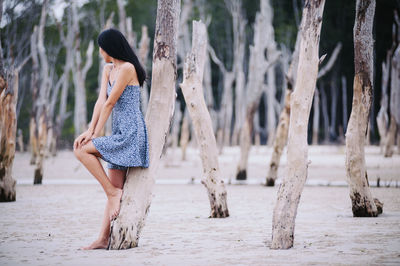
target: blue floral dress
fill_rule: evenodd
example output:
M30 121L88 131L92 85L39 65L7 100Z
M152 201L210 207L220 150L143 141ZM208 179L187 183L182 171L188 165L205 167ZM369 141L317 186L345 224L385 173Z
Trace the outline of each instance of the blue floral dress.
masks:
M109 163L107 168L125 170L129 167L149 167L149 148L147 130L143 115L140 109L140 85L127 85L113 108L112 115L112 135L93 138L92 142L100 154L102 159ZM112 85L108 81L107 92L107 97L109 96L115 83L115 80Z

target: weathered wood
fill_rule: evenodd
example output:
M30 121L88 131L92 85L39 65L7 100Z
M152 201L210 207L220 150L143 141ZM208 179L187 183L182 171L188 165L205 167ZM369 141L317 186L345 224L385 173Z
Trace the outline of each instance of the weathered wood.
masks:
M76 3L72 1L72 27L74 27L75 36L74 45L74 62L72 66L74 75L73 76L74 88L75 86L74 95L75 100L74 111L74 122L75 138L80 134L87 129L87 108L86 99L85 82L86 76L88 71L92 65L93 61L93 54L94 46L93 41L90 41L88 47L86 51L86 58L85 63L86 64L82 65L81 51L81 43L79 31L79 19L76 7Z
M229 216L227 204L227 195L223 180L221 178L218 160L218 152L210 115L207 109L203 91L203 76L206 57L207 43L206 26L201 22L193 21L192 47L192 51L187 55L184 66L184 78L180 86L182 90L189 113L193 122L194 130L200 149L200 155L203 167L203 177L202 182L205 186L207 190L211 208L210 217L215 218L224 218Z
M373 75L373 40L372 33L375 8L375 0L357 0L356 7L355 25L353 30L354 42L354 50L355 56L354 60L355 68L355 72L353 88L353 96L352 109L346 133L346 171L347 181L349 184L353 215L357 217L364 217L362 216L374 217L378 215L378 211L369 187L368 178L365 163L365 157L364 148L371 105L372 101Z
M272 67L278 59L280 54L277 50L274 38L274 31L272 23L273 19L273 10L268 0L262 0L260 3L260 10L257 14L254 26L254 44L250 46L250 55L248 79L246 86L246 101L244 101L246 111L244 123L240 132L240 157L237 168L236 175L236 180L243 180L247 179L247 166L249 154L251 146L251 138L253 131L253 122L255 113L258 108L262 92L266 91L268 95L268 109L272 114L269 113L268 121L272 120L272 126L269 122L269 130L271 126L275 127L275 112L273 106L275 99L275 73ZM264 78L266 73L268 73L268 85L264 85Z
M141 63L145 69L146 69L148 61L148 56L150 49L149 44L150 46L150 39L148 35L148 30L147 26L143 25L141 29L142 34L141 35L141 39L139 45L139 58ZM147 107L149 95L148 91L147 84L145 81L144 83L141 90L141 108L143 115L144 113L145 116Z
M282 183L279 187L277 201L273 212L271 249L287 249L293 246L295 221L298 206L302 190L307 177L308 160L307 162L308 153L307 136L308 120L315 86L318 73L318 66L319 60L318 55L320 34L323 10L325 2L324 0L307 0L303 12L304 19L301 25L301 39L298 70L295 89L291 97L291 107L289 131L288 154L286 173Z
M247 20L244 13L242 9L242 0L226 0L225 3L232 17L233 37L233 45L234 49L233 54L234 54L233 61L233 71L235 74L235 106L234 110L235 114L235 120L231 122L234 123L232 137L232 145L237 145L239 142L240 134L240 130L244 123L245 119L246 110L245 106L246 106L245 102L246 96L244 92L246 84L244 69L245 46L246 44L245 28L247 24ZM229 117L229 122L231 119Z
M16 118L16 106L18 94L18 71L14 71L11 76L13 77L12 83L8 80L2 64L0 64L0 102L1 106L0 111L0 202L8 202L16 200L16 187L15 189L16 182L12 177L12 168L15 154L16 132L17 119ZM3 61L2 55L0 52L0 61ZM11 88L8 87L12 84Z
M124 249L136 247L150 207L153 188L162 151L169 129L174 111L174 106L176 95L175 90L176 74L176 53L180 6L180 0L159 0L158 2L153 54L152 85L148 107L146 114L145 121L147 127L150 159L150 163L148 168L130 168L125 182L120 211L118 217L112 221L108 249Z
M287 73L285 77L286 84L286 88L284 102L284 107L281 112L279 118L276 135L274 140L273 147L268 173L266 179L266 186L274 186L275 182L277 178L277 173L280 163L280 159L285 145L286 145L288 136L288 132L290 121L290 101L293 90L296 82L299 54L301 33L299 28L296 39L295 48L293 52L291 62Z

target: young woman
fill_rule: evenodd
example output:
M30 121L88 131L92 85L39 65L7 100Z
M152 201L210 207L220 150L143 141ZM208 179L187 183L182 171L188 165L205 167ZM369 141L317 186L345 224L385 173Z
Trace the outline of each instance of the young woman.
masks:
M143 84L146 74L137 57L121 32L114 29L109 29L102 32L98 38L99 51L106 63L103 69L100 93L94 108L92 119L88 130L74 140L74 154L98 181L102 186L108 199L105 209L101 230L98 239L84 249L107 248L110 230L110 221L118 215L119 211L123 185L128 167L149 167L149 151L146 125L140 107L140 88ZM98 137L111 113L112 111L112 135L108 136ZM106 174L98 158L99 157L108 162L108 177Z

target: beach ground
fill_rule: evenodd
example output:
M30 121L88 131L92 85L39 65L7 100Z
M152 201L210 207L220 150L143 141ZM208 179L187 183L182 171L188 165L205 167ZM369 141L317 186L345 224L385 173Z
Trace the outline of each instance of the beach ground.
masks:
M379 154L379 147L368 147L366 157L371 185L375 184L374 178L381 177L381 187L371 187L372 195L384 203L384 213L376 218L352 218L348 188L345 184L344 159L344 147L310 147L309 157L312 162L309 169L309 177L301 198L296 219L294 247L288 250L270 250L273 206L276 200L277 187L267 187L260 185L264 178L271 150L263 147L252 149L249 162L249 180L245 186L234 183L234 176L238 155L237 147L227 148L219 158L222 172L227 183L228 203L230 217L223 219L210 219L207 192L200 183L201 165L197 150L189 148L187 161L180 162L180 151L167 152L159 169L150 212L140 238L139 247L129 250L113 251L99 250L89 251L77 250L82 246L89 244L97 237L106 198L100 186L76 160L71 151L61 151L58 156L46 160L43 185L31 185L33 178L33 167L29 165L29 153L17 153L14 165L14 176L18 183L16 202L0 204L0 265L224 265L234 264L249 265L326 264L371 265L400 264L400 189L395 187L400 178L400 158L398 154L388 159ZM287 159L283 158L283 169Z

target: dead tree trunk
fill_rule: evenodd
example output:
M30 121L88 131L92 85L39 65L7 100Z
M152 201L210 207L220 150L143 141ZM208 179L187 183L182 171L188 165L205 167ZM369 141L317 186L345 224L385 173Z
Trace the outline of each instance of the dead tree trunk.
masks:
M79 21L78 14L76 8L76 3L72 2L72 19L73 17L72 27L74 27L75 37L75 48L74 55L75 55L73 67L73 79L75 90L74 123L75 137L87 129L87 114L86 97L85 84L86 76L88 71L92 65L93 53L94 46L93 41L90 41L86 53L86 61L84 66L82 66L80 39L79 28Z
M301 25L301 39L299 59L298 72L295 89L292 95L289 132L288 153L287 173L278 191L277 201L274 209L272 227L272 238L271 249L287 249L293 246L295 221L298 205L303 187L307 177L307 172L308 164L307 159L308 155L307 134L308 120L315 86L318 73L318 60L319 40L323 11L325 0L307 0L303 12L304 19Z
M274 32L272 24L273 16L273 11L268 0L262 0L260 3L260 12L257 13L254 28L254 45L250 46L250 56L248 80L246 88L246 100L245 105L246 109L246 113L244 122L240 132L240 159L237 166L236 177L237 180L247 180L247 167L249 154L251 146L251 138L253 130L253 122L255 113L257 110L264 87L267 92L272 91L267 96L273 98L269 103L273 104L275 92L275 77L271 78L271 75L274 75L274 71L270 72L272 66L278 58L280 54L277 50L274 38ZM268 71L268 83L274 83L267 86L264 83L264 76ZM265 53L267 53L268 57L265 57ZM274 116L276 112L272 111Z
M12 177L12 168L15 154L16 134L16 126L17 122L16 115L16 106L18 94L18 79L19 69L15 70L11 75L13 78L12 82L7 78L7 74L4 72L3 65L2 51L0 42L0 102L1 106L0 111L0 202L8 202L16 200L16 187L15 189L16 182ZM13 87L10 87L11 83Z
M319 124L320 116L320 95L319 90L317 87L315 90L313 101L313 119L312 138L312 145L318 145Z
M34 176L34 184L41 184L43 176L43 162L45 155L47 145L48 117L47 113L48 111L48 107L50 88L49 68L47 60L46 51L44 43L44 30L47 11L48 1L44 1L42 8L39 25L34 27L31 39L32 73L32 93L33 103L30 128L32 149L34 155L32 160L35 165Z
M266 186L274 186L275 182L277 178L277 173L280 163L280 159L285 145L286 145L288 136L288 132L290 121L290 105L291 95L293 91L296 80L299 56L300 41L301 35L301 29L299 29L296 40L295 49L292 55L292 59L286 77L286 87L284 103L284 107L280 114L277 130L273 145L273 149L270 162L269 167L268 173L266 179Z
M150 161L149 168L130 168L129 172L124 185L124 191L119 216L112 222L108 249L124 249L136 247L150 207L152 196L152 192L163 147L168 134L171 121L174 111L174 106L176 95L175 91L176 73L176 53L180 6L180 0L158 0L157 15L154 43L152 78L152 85L148 107L146 114L145 122L147 126L148 134Z
M221 178L218 160L218 153L210 115L208 112L204 97L202 82L203 82L204 65L206 59L207 43L206 26L201 22L193 21L192 50L187 56L185 61L183 82L180 86L182 90L189 113L193 122L194 130L200 149L200 155L202 160L203 170L203 178L202 182L205 186L208 192L211 210L210 217L215 218L224 218L229 216L229 213L226 200L227 195L223 180Z
M342 76L341 80L342 98L342 102L343 120L343 135L346 133L347 127L348 112L347 111L347 81L345 76Z
M141 38L139 45L139 55L140 61L144 67L145 68L146 68L148 60L149 49L150 39L148 35L148 30L147 26L143 25L141 31L142 31ZM144 113L145 116L147 107L149 95L146 81L142 86L141 93L141 108L143 115Z
M233 71L235 74L235 117L233 129L232 140L232 144L235 145L239 144L240 131L245 119L245 115L246 111L245 106L245 100L246 98L244 93L245 87L245 79L244 66L245 48L246 42L245 29L247 22L244 13L242 9L242 0L232 0L228 1L226 0L225 2L230 13L231 13L232 18L233 36L234 34L233 42L234 50L233 67Z
M221 154L224 146L228 146L230 143L232 113L233 109L233 103L232 86L235 79L235 75L233 71L228 71L225 67L221 60L217 57L213 49L209 44L208 48L211 58L215 64L217 64L223 76L223 87L221 104L220 110L218 116L220 127L220 131L219 136L220 134L222 140L218 142L220 143L219 150L219 154Z
M352 109L346 134L346 174L350 189L350 196L352 203L352 212L355 217L376 217L379 213L377 207L370 191L365 163L364 147L372 99L373 77L373 43L372 32L375 9L375 0L357 0L356 7L356 17L353 31L354 37L354 48L355 56L354 60L355 66L355 74L353 88L354 92L353 97Z

